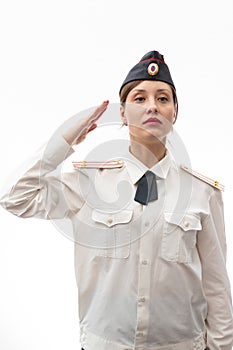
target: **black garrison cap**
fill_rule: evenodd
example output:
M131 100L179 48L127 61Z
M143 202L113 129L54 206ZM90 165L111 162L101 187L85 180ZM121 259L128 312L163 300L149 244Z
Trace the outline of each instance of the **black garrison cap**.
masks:
M150 51L144 55L138 63L130 70L123 83L120 89L119 94L123 87L128 83L133 81L142 80L152 80L161 81L170 84L175 90L175 86L174 84L168 67L164 60L164 57L157 51Z

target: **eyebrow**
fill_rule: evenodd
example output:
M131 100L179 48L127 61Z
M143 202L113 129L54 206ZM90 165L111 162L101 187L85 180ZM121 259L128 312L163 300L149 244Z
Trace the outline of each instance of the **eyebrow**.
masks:
M141 89L133 89L132 92L145 92L145 90Z

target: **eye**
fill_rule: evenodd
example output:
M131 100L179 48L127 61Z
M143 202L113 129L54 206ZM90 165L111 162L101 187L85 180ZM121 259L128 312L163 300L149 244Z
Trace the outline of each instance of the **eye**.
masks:
M135 97L134 101L136 102L140 102L138 103L143 102L145 101L145 98L141 96L137 96L139 97Z
M166 96L162 96L157 99L162 102L167 102L168 100L168 98Z

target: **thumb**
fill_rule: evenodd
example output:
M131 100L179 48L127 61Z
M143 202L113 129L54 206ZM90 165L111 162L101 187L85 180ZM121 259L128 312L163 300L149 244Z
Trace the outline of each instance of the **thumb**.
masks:
M91 125L91 127L87 130L87 134L88 133L97 128L97 124L95 123Z

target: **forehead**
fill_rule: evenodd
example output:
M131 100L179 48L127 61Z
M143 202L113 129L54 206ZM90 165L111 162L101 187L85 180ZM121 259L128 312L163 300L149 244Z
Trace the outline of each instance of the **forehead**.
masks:
M133 92L137 90L145 90L149 91L152 90L164 90L172 92L172 89L170 85L164 82L158 81L153 81L145 80L141 82L130 91Z

